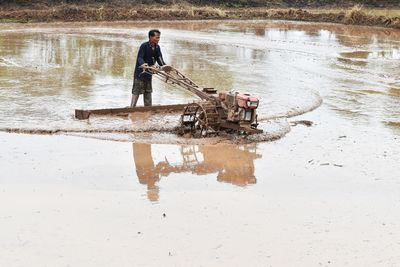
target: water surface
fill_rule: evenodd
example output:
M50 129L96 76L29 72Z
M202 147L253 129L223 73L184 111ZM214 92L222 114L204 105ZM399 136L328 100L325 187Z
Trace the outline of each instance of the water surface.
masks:
M35 130L59 130L68 132L111 131L133 132L138 131L167 131L176 126L179 116L154 119L154 123L140 124L130 119L117 117L109 118L99 117L86 121L78 121L73 118L73 110L80 107L84 109L128 106L135 60L139 44L146 40L147 28L158 27L162 30L161 46L166 62L185 73L200 85L214 87L220 90L234 90L251 93L261 98L260 120L301 114L319 106L322 97L332 111L357 123L378 124L395 128L399 121L400 69L400 33L394 30L315 24L262 21L247 22L239 21L209 22L189 22L107 23L88 23L5 25L0 31L0 128L24 131ZM156 79L154 87L154 104L184 103L194 101L196 97L178 88L167 86ZM288 124L281 121L262 126L268 131L283 135L288 130ZM136 140L131 135L123 140ZM108 138L123 138L109 135Z

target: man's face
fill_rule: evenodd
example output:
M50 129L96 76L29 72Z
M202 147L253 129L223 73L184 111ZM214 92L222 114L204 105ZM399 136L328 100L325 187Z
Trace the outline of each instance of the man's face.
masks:
M152 36L150 36L150 43L154 45L157 45L158 44L160 39L160 34L158 33L156 33Z

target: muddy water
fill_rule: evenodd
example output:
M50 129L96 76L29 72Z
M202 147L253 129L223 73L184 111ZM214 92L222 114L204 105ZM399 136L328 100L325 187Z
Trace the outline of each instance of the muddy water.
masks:
M391 127L396 127L399 115L400 75L400 32L390 30L296 23L264 22L202 22L138 23L5 25L0 31L0 126L2 130L24 132L58 131L93 136L93 132L102 132L95 137L135 141L141 135L136 132L169 132L177 125L178 113L167 116L153 116L144 123L125 117L96 117L86 121L78 121L73 118L74 108L98 108L127 106L129 102L134 63L138 47L146 38L146 28L158 26L162 32L161 46L167 63L181 70L200 85L215 87L221 90L236 90L257 95L262 99L258 117L265 122L261 125L274 139L291 130L285 118L307 112L319 106L323 98L331 111L357 122L381 124ZM180 89L167 86L156 79L154 86L154 104L184 103L196 100L194 96Z
M400 82L399 64L400 32L372 28L282 22L203 22L83 24L0 25L0 128L4 131L62 133L87 137L27 135L0 133L0 228L1 266L133 266L237 266L399 266L400 216L396 209L400 202L399 164L400 158ZM73 119L74 108L120 107L129 103L133 65L138 46L145 38L145 30L159 26L162 30L162 46L167 62L182 70L200 85L251 92L261 98L260 114L269 139L287 136L273 142L229 144L198 144L203 143L221 143L222 139L186 140L169 133L177 121L178 114L159 115L139 114L129 117L92 117L88 122ZM191 94L155 81L154 103L179 103L195 99ZM311 128L293 121L313 120ZM96 138L129 141L125 142L107 142Z

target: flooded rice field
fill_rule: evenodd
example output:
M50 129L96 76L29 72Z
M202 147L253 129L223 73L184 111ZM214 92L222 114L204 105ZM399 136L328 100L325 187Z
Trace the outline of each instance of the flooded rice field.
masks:
M201 86L250 93L260 98L259 118L263 129L270 134L266 137L276 139L291 130L286 118L308 112L318 107L323 100L330 110L358 123L375 123L397 128L399 122L400 76L399 70L400 54L400 32L391 30L280 22L232 22L176 22L162 23L162 38L160 44L166 61L189 76ZM153 24L122 23L86 24L74 23L68 24L5 25L0 32L0 131L35 133L50 133L54 132L130 141L148 139L148 132L171 132L178 125L179 114L151 116L143 120L130 117L93 117L88 121L74 120L74 109L86 109L129 106L134 66L138 47L146 38L146 29ZM195 96L179 88L175 88L155 79L153 98L155 104L187 103L196 100ZM174 142L185 142L171 137ZM163 142L151 138L151 142Z
M0 29L0 229L0 266L327 266L400 266L400 234L400 167L400 31L377 28L271 21L183 21L179 22L21 24L3 24ZM133 72L138 46L145 40L148 28L161 28L161 46L166 62L180 70L201 86L252 93L260 98L259 116L265 135L247 137L246 142L239 138L214 137L197 139L177 137L173 132L178 123L179 114L134 114L130 116L91 116L89 120L75 120L73 110L129 106ZM154 104L186 103L196 100L195 96L154 79Z

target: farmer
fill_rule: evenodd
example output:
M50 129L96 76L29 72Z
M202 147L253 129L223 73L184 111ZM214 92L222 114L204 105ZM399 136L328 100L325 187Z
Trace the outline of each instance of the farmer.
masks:
M149 73L143 71L143 67L150 66L154 66L157 62L160 67L166 64L163 59L160 47L158 44L160 39L160 30L154 29L149 31L148 35L149 41L142 44L139 50L136 62L133 85L132 90L132 94L131 107L135 107L137 103L140 94L143 94L144 102L144 106L152 106L152 75Z

